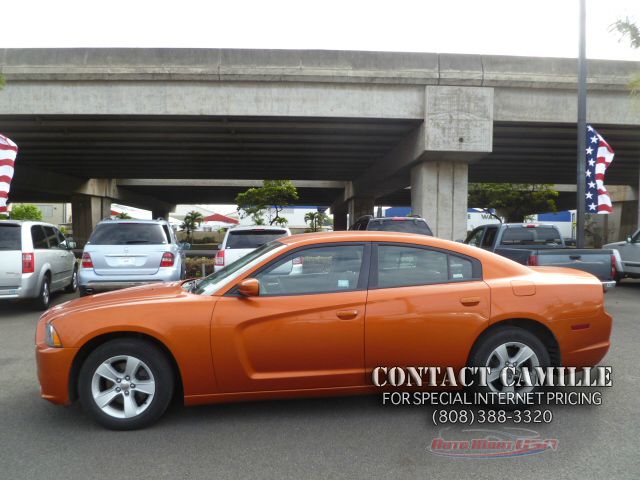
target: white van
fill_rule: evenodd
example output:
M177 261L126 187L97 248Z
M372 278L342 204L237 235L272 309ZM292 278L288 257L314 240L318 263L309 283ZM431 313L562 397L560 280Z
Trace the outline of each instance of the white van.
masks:
M75 243L66 239L56 226L47 223L31 221L0 220L0 227L0 299L33 299L36 307L43 310L49 308L51 292L63 289L70 293L77 291L77 263L72 249L75 248Z
M227 231L223 241L215 258L214 272L218 271L259 247L267 243L282 237L291 236L290 230L284 227L264 226L237 226Z

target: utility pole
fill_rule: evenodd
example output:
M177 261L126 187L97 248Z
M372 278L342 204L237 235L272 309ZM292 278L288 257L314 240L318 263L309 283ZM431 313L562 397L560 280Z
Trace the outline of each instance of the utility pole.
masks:
M587 75L586 52L586 0L579 0L579 47L578 70L578 105L577 128L577 166L576 170L577 178L576 246L578 248L584 248L585 207L586 157L586 79Z

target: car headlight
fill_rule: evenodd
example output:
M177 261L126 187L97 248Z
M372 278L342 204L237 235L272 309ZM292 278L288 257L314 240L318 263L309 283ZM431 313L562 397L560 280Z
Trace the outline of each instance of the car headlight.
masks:
M51 323L48 323L45 328L45 343L49 346L58 348L62 347L62 343L59 336L57 332Z

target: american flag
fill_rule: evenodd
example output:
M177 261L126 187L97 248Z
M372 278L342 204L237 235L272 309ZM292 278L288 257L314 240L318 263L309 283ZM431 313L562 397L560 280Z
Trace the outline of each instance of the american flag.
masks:
M10 186L13 177L15 160L17 155L18 149L17 145L8 138L0 134L0 213L7 213L7 203Z
M613 161L614 151L601 135L591 126L587 124L587 138L586 159L587 163L586 172L586 213L608 214L612 212L612 205L611 200L604 185L605 173L607 169Z

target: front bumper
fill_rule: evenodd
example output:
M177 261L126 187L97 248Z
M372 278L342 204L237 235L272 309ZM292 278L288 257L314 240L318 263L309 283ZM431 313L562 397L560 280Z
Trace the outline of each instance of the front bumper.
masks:
M77 353L77 349L73 348L54 348L50 347L45 343L44 336L44 332L46 321L42 318L38 324L36 332L36 343L35 350L38 378L40 385L41 397L55 404L68 405L71 403L69 384L73 361Z

